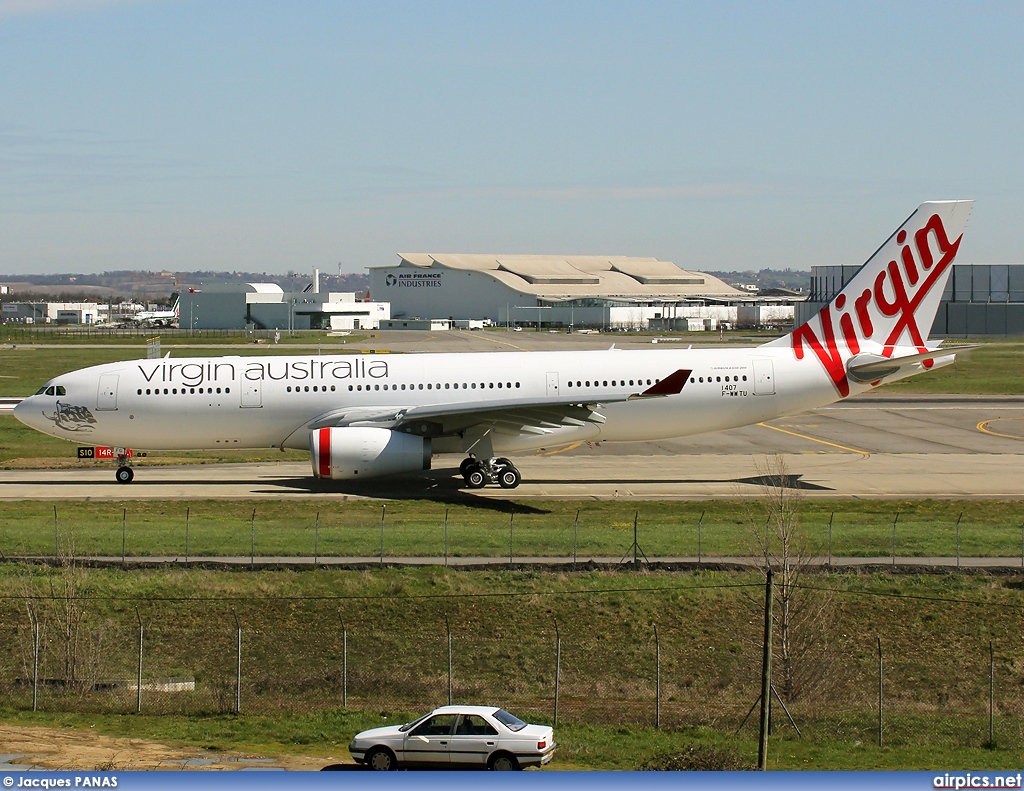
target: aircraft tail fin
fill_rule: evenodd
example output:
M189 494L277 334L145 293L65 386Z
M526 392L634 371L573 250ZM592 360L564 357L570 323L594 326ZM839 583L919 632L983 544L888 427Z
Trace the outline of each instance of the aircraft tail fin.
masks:
M791 346L798 360L811 353L818 358L841 396L849 395L850 385L847 368L850 358L865 352L887 358L907 354L924 354L933 350L927 340L973 205L973 200L924 202L876 251L845 286L819 313L784 337L771 342L765 346ZM925 367L932 367L932 357L920 360Z

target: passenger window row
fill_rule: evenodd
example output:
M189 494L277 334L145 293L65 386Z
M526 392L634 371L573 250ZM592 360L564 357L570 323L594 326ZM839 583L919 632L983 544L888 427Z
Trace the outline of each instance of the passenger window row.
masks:
M718 376L713 379L709 376L705 379L708 383L725 381L726 382L739 382L741 379L739 376L735 375L731 377L727 375L724 377ZM690 383L704 383L705 377L701 376L702 377L690 377ZM742 377L742 381L746 382L748 378L745 374Z
M611 383L607 380L594 380L593 382L589 380L582 381L578 380L574 382L570 379L567 383L570 388L575 386L576 388L596 386L608 387L609 386L616 387L627 386L626 380L611 380ZM646 380L646 385L651 385L660 382L660 379L636 379L638 380L630 379L628 382L628 386L644 386Z
M431 383L414 385L398 384L354 385L348 385L349 391L392 390L441 390L460 389L464 390L471 389L512 389L521 387L521 382L502 382L474 383Z
M144 392L141 388L137 390L137 395L175 395L179 394L183 395L188 394L213 394L215 391L218 395L222 393L228 394L231 392L229 387L215 389L211 387L187 388L162 388L147 388Z

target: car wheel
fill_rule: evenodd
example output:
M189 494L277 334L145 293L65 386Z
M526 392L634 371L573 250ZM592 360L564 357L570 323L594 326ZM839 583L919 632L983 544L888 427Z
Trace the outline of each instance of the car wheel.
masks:
M489 768L493 771L515 771L520 769L519 763L514 756L508 753L499 753L490 759Z
M389 750L383 747L377 747L370 750L366 755L365 764L370 770L377 771L394 771L396 768L396 760L394 754Z

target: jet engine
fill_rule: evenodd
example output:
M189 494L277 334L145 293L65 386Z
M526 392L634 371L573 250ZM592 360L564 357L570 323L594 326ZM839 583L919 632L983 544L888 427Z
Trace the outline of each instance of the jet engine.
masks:
M349 480L430 469L431 455L431 442L429 438L396 432L389 429L368 427L331 427L310 431L310 449L314 477L337 480Z

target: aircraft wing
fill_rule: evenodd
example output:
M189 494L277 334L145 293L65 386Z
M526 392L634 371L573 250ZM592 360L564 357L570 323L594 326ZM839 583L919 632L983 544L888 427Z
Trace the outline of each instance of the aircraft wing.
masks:
M309 430L331 427L356 426L380 427L425 436L437 437L455 434L475 426L487 427L498 433L513 434L527 433L544 434L563 428L604 422L605 418L598 412L600 405L642 398L663 397L681 392L691 372L687 370L678 370L641 393L630 393L593 399L581 399L576 394L555 399L547 398L535 403L516 398L500 399L468 404L441 404L384 408L370 407L341 408L321 415L307 425Z

